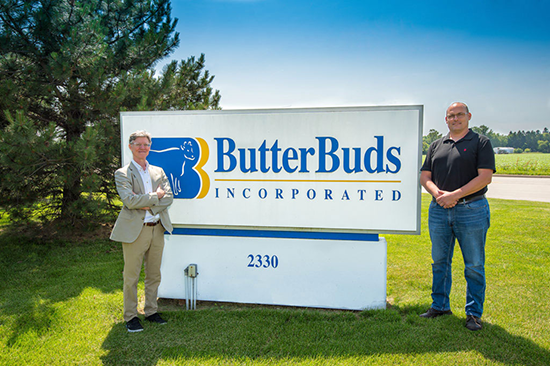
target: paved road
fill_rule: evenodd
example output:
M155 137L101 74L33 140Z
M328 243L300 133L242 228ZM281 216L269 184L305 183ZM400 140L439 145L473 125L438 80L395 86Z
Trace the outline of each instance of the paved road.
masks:
M495 198L517 200L526 200L531 201L550 202L550 177L501 176L495 175L490 186L486 197ZM424 194L426 192L423 188Z
M499 175L493 177L492 183L489 186L487 197L517 200L539 201L544 202L550 202L550 177L530 177L498 176Z

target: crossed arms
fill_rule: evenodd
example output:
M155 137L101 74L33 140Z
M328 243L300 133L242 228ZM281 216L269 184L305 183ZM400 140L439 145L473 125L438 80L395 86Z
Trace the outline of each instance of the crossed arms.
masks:
M155 215L169 207L173 201L173 195L167 178L164 171L160 170L161 178L158 186L154 192L146 194L138 194L134 192L138 190L132 183L132 179L128 176L131 174L128 170L120 169L115 172L115 181L118 193L125 207L129 209L136 209L149 210Z

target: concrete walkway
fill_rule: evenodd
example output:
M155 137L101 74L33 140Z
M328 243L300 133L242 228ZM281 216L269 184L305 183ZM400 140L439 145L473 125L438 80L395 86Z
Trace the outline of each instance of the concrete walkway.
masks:
M494 175L486 197L492 198L546 202L550 202L550 177L507 176L504 176ZM423 193L428 193L423 189L422 189Z

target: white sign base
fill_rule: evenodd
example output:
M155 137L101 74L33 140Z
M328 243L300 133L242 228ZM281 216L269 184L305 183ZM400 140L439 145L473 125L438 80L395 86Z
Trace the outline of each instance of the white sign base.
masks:
M248 237L201 236L197 235L165 235L165 246L161 268L162 280L159 290L159 298L185 299L185 283L184 270L190 264L198 264L197 300L340 309L360 310L365 309L386 309L386 278L387 246L385 238L373 241L330 240Z

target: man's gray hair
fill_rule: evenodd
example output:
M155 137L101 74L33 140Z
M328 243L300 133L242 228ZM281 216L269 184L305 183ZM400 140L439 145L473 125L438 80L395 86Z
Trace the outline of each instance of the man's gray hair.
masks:
M140 130L132 133L129 138L129 144L132 144L137 138L142 137L146 137L149 141L150 144L151 142L151 134L144 130Z

